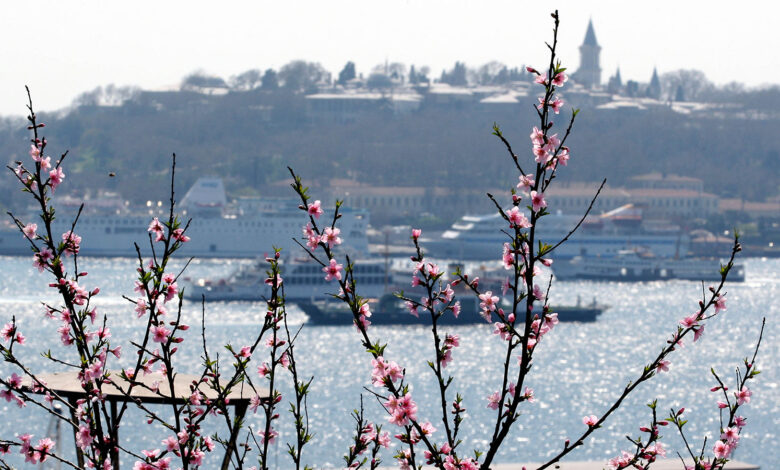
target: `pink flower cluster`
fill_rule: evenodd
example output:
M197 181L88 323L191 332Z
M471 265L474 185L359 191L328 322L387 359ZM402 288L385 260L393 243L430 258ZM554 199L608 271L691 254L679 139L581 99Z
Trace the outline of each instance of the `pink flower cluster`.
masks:
M7 382L9 388L5 390L0 390L0 398L4 398L6 402L13 402L20 408L25 407L25 402L19 397L14 394L12 390L17 390L21 388L22 383L22 379L15 372L10 377L6 379L6 384Z
M32 435L28 434L24 434L18 437L21 442L20 453L25 456L25 463L29 463L36 464L45 462L53 452L55 447L55 442L48 438L40 439L35 446L31 446Z
M531 333L529 336L527 345L528 349L533 349L537 343L541 340L543 336L553 329L559 322L557 313L545 313L542 320L536 314L531 325Z
M165 226L161 223L157 217L154 217L148 227L147 231L151 233L155 242L162 242L165 238ZM188 242L192 239L184 233L184 229L180 228L176 228L171 232L171 237L175 242L179 242L183 243Z
M499 297L493 295L492 291L486 291L478 296L480 301L479 305L482 313L480 313L487 322L491 322L491 313L496 310L499 302Z
M12 340L17 343L21 345L25 343L26 339L18 330L14 323L6 323L0 331L0 336L3 340L7 342Z
M391 415L389 419L390 423L400 426L404 426L408 424L410 420L416 420L417 407L416 403L412 400L411 394L408 393L401 397L391 396L384 405L390 414Z
M335 246L342 244L343 240L340 236L340 229L336 227L326 227L320 236L312 227L310 222L303 227L303 234L307 241L306 245L310 250L315 251L320 244L326 245L331 249Z
M63 250L66 255L74 255L78 254L80 249L80 245L82 238L71 231L68 231L62 234L63 246Z
M343 265L337 263L336 259L330 259L329 263L330 264L322 268L322 271L326 273L325 280L330 281L333 279L340 281L342 280L342 273Z
M460 345L459 340L459 336L455 335L445 334L444 342L441 353L441 363L443 368L446 368L449 363L452 359L452 349Z
M382 356L378 356L376 359L372 359L371 363L372 365L372 384L377 387L381 387L386 385L390 382L394 383L398 380L403 378L403 370L395 361L386 361Z

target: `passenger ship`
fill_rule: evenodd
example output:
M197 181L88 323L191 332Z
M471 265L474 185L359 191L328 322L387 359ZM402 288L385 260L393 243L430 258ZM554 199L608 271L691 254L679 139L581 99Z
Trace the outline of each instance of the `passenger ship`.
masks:
M690 238L677 227L668 225L662 228L653 228L643 223L640 211L628 205L599 216L589 216L574 234L550 255L556 260L573 258L577 256L589 257L596 256L615 256L622 250L638 247L649 250L661 257L683 256L688 250ZM508 223L499 213L489 215L473 216L463 216L437 239L422 240L421 245L430 257L458 260L477 260L500 259L504 243L510 241L506 233L509 229ZM535 239L553 246L564 238L578 223L582 216L556 214L544 216L538 223Z
M221 301L252 301L265 300L270 297L270 286L265 283L271 265L264 259L259 259L256 263L239 269L226 278L212 279L185 279L184 296L192 300ZM312 302L332 298L331 294L338 292L338 285L335 280L328 282L320 264L308 258L295 258L280 262L281 276L283 280L284 295L287 302L297 302L301 301ZM379 297L387 288L388 282L386 275L386 261L381 258L353 260L353 271L360 295L369 298Z
M301 249L292 238L302 241L301 228L309 218L298 207L298 201L290 198L244 198L231 205L227 203L223 182L217 178L199 178L177 207L184 221L192 219L187 234L192 239L177 252L178 257L212 257L251 258L273 252L274 247L281 248L285 254L297 252ZM162 220L167 219L167 213L149 211L145 214L128 214L121 208L114 208L113 212L99 211L82 213L74 232L82 237L82 248L80 254L91 256L136 256L135 243L146 257L151 254L147 229L153 217L157 216ZM368 253L366 231L369 220L368 211L341 207L339 225L345 248L357 253ZM23 255L31 253L29 243L18 229L9 224L0 228L0 255ZM66 215L75 212L58 208L57 215L53 225L55 235L71 230L72 218ZM40 220L36 215L22 222L37 222L40 230ZM322 221L334 212L326 208Z

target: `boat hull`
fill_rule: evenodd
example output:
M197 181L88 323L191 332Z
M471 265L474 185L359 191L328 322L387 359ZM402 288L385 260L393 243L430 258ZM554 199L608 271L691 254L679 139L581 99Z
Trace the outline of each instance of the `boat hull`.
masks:
M374 325L431 325L432 321L429 314L422 313L418 316L414 316L404 307L402 302L396 303L389 300L388 296L384 296L369 320ZM298 302L296 303L307 315L311 324L329 326L350 325L354 323L352 313L346 308L346 304L315 302ZM462 310L457 318L449 311L437 319L437 324L450 326L480 324L489 323L480 314L476 301L462 301ZM557 312L559 321L570 322L595 322L605 306L562 306L557 308L552 308L551 312ZM499 320L493 313L491 323Z

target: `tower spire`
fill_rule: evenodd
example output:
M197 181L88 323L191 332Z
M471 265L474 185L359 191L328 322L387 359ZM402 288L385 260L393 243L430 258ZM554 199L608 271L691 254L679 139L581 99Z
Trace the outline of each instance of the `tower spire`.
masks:
M574 75L575 80L587 88L592 89L601 86L601 71L599 57L601 48L596 40L595 30L593 26L592 19L590 19L588 25L583 43L580 47L580 65L577 71Z

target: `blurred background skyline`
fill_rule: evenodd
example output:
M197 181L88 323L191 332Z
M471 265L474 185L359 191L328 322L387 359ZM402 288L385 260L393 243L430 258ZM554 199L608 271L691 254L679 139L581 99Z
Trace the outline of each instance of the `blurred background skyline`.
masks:
M277 69L296 58L319 63L335 76L348 60L354 62L358 73L368 75L373 67L387 61L430 67L432 78L459 61L473 68L495 60L516 68L523 65L543 66L547 51L539 45L550 38L551 23L548 14L555 7L561 12L560 55L565 64L576 70L588 20L592 19L601 49L603 76L611 76L619 66L623 80L648 81L655 66L660 74L679 69L698 69L716 86L736 81L751 87L780 83L780 63L767 57L780 43L772 23L780 7L767 3L759 9L732 2L683 2L661 1L645 4L610 1L560 1L553 4L503 1L491 2L489 7L466 1L361 1L230 2L217 8L211 1L118 3L94 1L65 2L49 1L4 3L0 23L0 37L6 45L0 53L4 65L0 80L0 115L22 115L25 110L24 84L30 86L40 110L64 109L81 93L110 84L156 90L177 88L185 76L197 71L227 79L249 69Z

